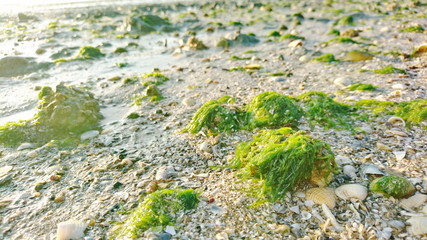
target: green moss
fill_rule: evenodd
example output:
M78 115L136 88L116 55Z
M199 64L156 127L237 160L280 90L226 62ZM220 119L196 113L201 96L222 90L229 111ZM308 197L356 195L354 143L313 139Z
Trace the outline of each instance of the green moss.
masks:
M282 35L277 31L271 31L268 35L267 33L267 37L279 37Z
M330 35L334 35L339 36L340 35L340 31L336 29L332 29L327 33Z
M360 109L366 109L371 111L376 114L380 113L384 113L391 112L393 108L394 110L395 103L391 101L387 101L369 100L366 99L362 100L358 100L360 101L356 102L355 107L359 108Z
M352 25L356 24L354 22L353 16L349 15L350 16L345 16L337 20L334 24L335 25Z
M407 27L399 30L402 32L408 32L423 33L425 29L420 26L409 26L411 27Z
M29 141L35 136L31 136L31 130L32 126L30 121L22 121L18 122L9 122L1 126L0 127L0 143L4 145L9 147L16 146L23 142L28 141Z
M141 105L144 100L148 100L148 101L156 103L161 100L165 98L165 97L162 96L159 89L157 88L155 84L147 85L147 86L145 90L145 95L143 96L138 96L134 98L134 104L138 106Z
M349 37L338 37L334 38L326 42L323 43L327 45L333 42L341 43L345 43L360 44L364 44L361 42L356 41Z
M136 119L140 117L141 116L137 113L133 112L131 113L126 117L129 119Z
M427 120L427 99L423 99L425 100L416 100L399 103L397 109L396 107L395 113L396 115L401 117L410 123L418 123L422 121Z
M243 27L244 25L239 21L230 21L229 24L231 26Z
M388 175L390 176L384 176L380 178L378 178L371 182L370 189L374 192L383 194L386 197L402 198L407 197L411 195L415 192L415 187L406 179L402 177L393 175Z
M371 60L374 56L371 54L366 52L355 50L349 52L344 56L344 60L349 61L362 61Z
M324 62L329 63L334 62L338 62L338 61L333 54L330 53L326 53L328 54L325 54L316 58L313 58L312 61Z
M311 91L300 95L296 98L302 103L305 115L309 121L311 126L313 127L315 122L316 123L326 128L333 128L338 126L343 127L346 129L352 129L352 125L350 119L351 114L354 110L348 105L343 104L336 102L331 98L322 92Z
M144 86L153 85L161 85L165 82L171 80L160 72L154 72L152 73L143 75L142 78L143 79L148 79L146 78L153 79L155 80L152 80L146 81L142 83Z
M286 192L295 190L298 185L313 178L313 173L322 175L314 177L329 178L336 169L336 164L334 160L334 155L328 144L317 139L314 139L302 132L293 133L292 129L288 128L283 128L278 130L266 130L255 136L253 141L249 143L243 143L238 146L236 150L236 159L231 163L238 168L243 168L240 172L242 177L260 179L262 184L262 188L257 190L271 198L276 199L284 197Z
M225 96L216 100L212 100L205 103L194 115L191 121L181 132L188 132L193 134L197 133L201 131L205 131L209 134L217 134L223 132L229 132L236 131L240 129L246 125L247 114L239 109L238 108L232 109L229 105L235 101L233 97Z
M129 238L133 239L143 237L143 233L150 228L163 227L174 224L177 218L178 214L188 210L194 209L198 203L198 197L196 192L191 189L186 190L178 189L173 190L171 189L164 189L150 194L145 197L144 201L140 203L138 207L131 213L128 219L123 222L124 223L117 228L115 232L116 237L121 238Z
M119 47L120 48L116 48L114 51L114 53L126 53L129 51L125 48Z
M129 65L129 63L125 62L119 62L115 63L116 66L120 68L128 67Z
M380 74L387 74L398 73L405 74L407 73L406 70L393 67L394 66L388 66L381 69L373 70L372 71L373 73Z
M279 41L288 40L305 40L305 38L301 36L291 34L287 33L289 34L286 34L280 37Z
M233 56L230 57L229 60L237 61L238 60L249 60L252 58L250 57L241 57L233 55Z
M289 97L285 95L280 94L276 92L270 91L258 95L249 103L247 107L247 111L251 117L249 123L250 128L262 127L267 126L280 126L278 125L296 126L299 120L303 114L302 110L299 106L295 105L294 101Z
M85 47L81 47L75 59L78 60L83 60L100 58L106 55L102 53L99 48L97 48L90 46L83 46Z
M357 84L354 84L346 88L349 89L351 91L373 91L377 89L377 87L376 87L371 84L355 83Z
M285 76L287 77L292 76L292 73L289 71L285 72L277 72L268 74L268 76Z

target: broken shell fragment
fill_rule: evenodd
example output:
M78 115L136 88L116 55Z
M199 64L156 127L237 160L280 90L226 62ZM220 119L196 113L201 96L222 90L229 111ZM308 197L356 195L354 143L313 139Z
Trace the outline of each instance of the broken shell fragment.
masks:
M84 237L84 232L87 226L88 225L84 222L73 220L69 220L64 222L60 222L57 226L57 240L59 240L80 239Z
M410 223L411 226L408 226L407 229L410 234L415 235L423 235L427 234L427 217L412 217L406 222Z
M399 205L403 208L407 210L413 210L423 205L427 200L427 195L419 193L416 194L408 198L404 199L401 200Z
M406 155L406 151L395 151L393 152L395 156L397 161L399 161L403 159L404 159L405 155Z
M336 199L335 194L333 189L329 188L312 188L306 191L306 199L312 201L317 204L326 204L329 208L333 209L335 207L336 203Z
M399 117L393 116L394 117L390 117L388 120L389 123L394 124L398 122L401 122L402 124L402 126L406 126L405 120Z
M367 196L367 188L359 184L345 184L335 189L335 194L340 198L344 200L348 200L352 198L355 198L361 200L365 200Z
M371 177L373 178L383 176L386 174L380 170L377 165L371 164L363 164L361 167L361 173L363 178L365 179Z
M326 204L322 204L322 209L327 219L329 219L331 223L336 229L336 230L340 232L344 230L344 228L337 222L335 217L330 210Z

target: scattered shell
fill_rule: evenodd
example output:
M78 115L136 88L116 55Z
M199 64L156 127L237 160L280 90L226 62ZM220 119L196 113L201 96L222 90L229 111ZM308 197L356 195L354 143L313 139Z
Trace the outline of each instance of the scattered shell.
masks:
M377 142L376 146L379 150L388 151L393 151L391 150L393 149L388 146L380 142Z
M396 160L399 161L403 159L404 159L405 155L406 155L406 151L395 151L393 152L396 157Z
M329 173L329 175L325 177L325 175L328 173L324 170L313 170L312 173L311 177L309 180L309 182L316 185L320 187L324 187L328 185L331 182L333 178L333 174L331 173Z
M345 165L343 168L343 173L348 176L352 179L353 179L357 178L356 171L357 173L357 169L351 165Z
M401 221L397 220L392 220L388 222L388 225L393 228L397 230L399 232L400 232L404 229L405 225L405 223Z
M5 167L1 167L0 170L0 177L4 176L10 172L13 168L13 166L3 166Z
M427 195L418 193L406 199L403 199L401 200L399 205L403 208L407 210L413 210L423 205L427 200Z
M193 98L184 98L182 102L183 104L190 107L195 105L196 103L195 99Z
M64 222L60 222L57 226L57 240L59 240L80 239L84 237L84 232L87 226L88 225L84 222L73 220L69 220Z
M306 211L302 211L301 214L301 219L306 220L310 219L312 216L312 214Z
M16 149L19 151L27 149L34 149L35 147L36 146L32 143L23 143Z
M415 235L422 235L427 234L427 217L412 217L406 221L412 225L410 226L408 226L407 229L410 234Z
M203 152L212 152L212 149L209 142L206 141L202 143L199 146L199 150Z
M293 47L291 48L299 47L303 45L303 42L300 40L295 40L293 41L288 44L288 47Z
M336 199L335 194L333 189L329 188L313 188L306 191L306 198L307 200L311 200L316 203L320 205L321 204L326 204L329 208L333 209L335 207L336 203Z
M38 156L38 152L35 150L31 150L33 151L29 151L27 154L27 157L32 158L36 158Z
M340 198L344 200L348 200L352 198L356 198L357 199L362 200L366 199L367 195L367 188L359 184L347 184L341 186L336 189L335 190L335 194Z
M100 132L96 130L92 130L90 131L85 132L80 136L80 140L83 141L94 138L95 137L99 135L100 133Z
M407 137L408 137L408 134L402 131L398 130L390 129L392 130L386 130L385 133L386 134L394 136Z
M389 123L393 124L397 122L401 122L402 124L402 126L406 126L406 124L405 120L399 117L393 116L392 118L391 116L388 120Z
M326 204L322 204L322 209L327 219L329 219L332 224L336 229L336 230L340 232L344 230L344 228L337 222L335 217L330 210Z
M361 170L362 176L364 179L370 176L374 177L378 176L382 176L385 175L376 165L372 164L364 164L361 166Z

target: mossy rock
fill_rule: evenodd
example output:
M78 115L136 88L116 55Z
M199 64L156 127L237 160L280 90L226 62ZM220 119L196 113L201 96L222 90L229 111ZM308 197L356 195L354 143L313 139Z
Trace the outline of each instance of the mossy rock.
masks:
M325 62L325 63L338 62L338 61L333 54L328 53L323 55L322 55L316 58L313 58L312 61Z
M381 69L373 70L372 71L373 73L380 74L391 74L396 73L405 74L407 73L406 70L398 68L396 68L392 66L387 66Z
M167 20L155 15L140 15L142 16L137 16L127 17L124 22L124 24L122 27L125 31L132 32L139 34L148 34L154 32L160 31L161 32L170 32L176 30L176 28L172 27L168 20Z
M337 20L334 24L335 25L353 25L355 24L354 19L352 15L347 15L349 16L345 16Z
M152 79L143 82L141 83L145 86L153 85L161 85L165 83L165 82L170 80L171 79L167 77L163 74L159 72L154 72L152 73L146 74L142 76L142 79Z
M370 189L374 192L382 194L386 197L403 198L411 196L416 190L415 188L406 178L394 175L390 175L388 176L384 176L380 178L378 178L372 181L370 185Z
M194 115L191 121L182 131L187 132L194 134L204 130L210 134L217 134L223 132L229 132L236 131L240 129L246 125L247 115L248 114L237 108L232 108L231 105L234 101L234 98L228 96L224 96L216 100L212 100L205 103Z
M295 133L291 128L283 128L276 130L266 130L255 136L253 141L241 143L236 149L236 157L231 164L237 168L242 168L239 172L242 177L247 178L253 178L261 180L262 188L256 187L255 191L259 191L260 194L264 194L273 199L283 198L287 192L293 191L301 184L308 181L313 178L321 178L328 182L336 168L336 164L334 160L334 155L328 144L317 139L311 137L300 131ZM321 174L321 176L314 176L314 174Z
M189 49L196 50L204 50L209 48L203 43L203 42L199 40L196 37L192 36L194 37L190 37L187 42L186 45Z
M256 44L259 43L259 39L252 35L247 34L235 33L234 34L230 34L219 40L216 45L217 47L228 48L238 46L251 46Z
M78 54L77 53L76 59L80 60L93 59L100 58L105 56L106 55L102 53L99 48L97 48L90 46L83 46L85 47L81 47Z
M286 34L280 37L279 41L288 40L305 40L305 38L301 36L291 34L287 33L289 34Z
M374 56L373 55L362 51L354 50L349 52L344 56L344 60L347 61L354 61L352 62L359 61L364 61L373 59Z
M287 96L279 93L272 91L257 95L248 105L246 109L251 117L249 121L249 128L253 129L257 127L272 126L290 126L294 127L297 126L299 119L302 117L303 113L302 109L294 103L294 100Z
M0 143L9 146L15 146L23 142L31 142L43 144L55 139L73 138L82 133L87 131L99 128L99 122L102 118L99 106L97 101L91 93L72 86L66 86L62 85L57 85L55 93L50 87L43 87L39 93L38 112L31 120L14 123L8 123L0 127Z
M198 203L198 195L194 190L190 189L185 190L181 189L164 189L152 193L146 196L144 200L139 205L122 224L117 226L113 231L113 236L119 238L134 239L144 237L144 232L151 228L161 227L165 227L169 225L174 225L179 214L195 208Z
M321 92L312 91L302 94L296 98L300 101L303 107L305 115L313 128L316 123L326 128L333 128L339 126L346 129L352 129L352 122L350 118L354 111L354 110L351 106L334 101L332 98Z

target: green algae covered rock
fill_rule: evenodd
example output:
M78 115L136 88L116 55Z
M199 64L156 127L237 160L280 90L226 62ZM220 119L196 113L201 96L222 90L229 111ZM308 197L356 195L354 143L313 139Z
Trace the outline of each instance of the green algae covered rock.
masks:
M237 168L242 168L239 172L243 178L253 178L261 180L262 188L260 193L275 199L283 197L286 192L295 190L298 185L304 182L314 179L324 179L324 186L330 181L333 173L336 169L336 164L334 160L334 155L328 144L317 139L311 137L302 132L293 132L291 128L284 128L276 130L267 130L263 131L254 137L253 141L246 143L241 143L236 149L236 157L231 164Z
M381 69L373 70L372 71L373 73L380 74L390 74L397 73L406 74L406 70L398 68L396 68L392 66L387 66Z
M194 134L200 131L206 131L210 134L217 134L221 132L230 132L235 131L241 129L242 126L246 125L247 114L237 108L231 108L231 104L234 102L234 98L228 96L224 96L216 100L212 100L207 102L196 112L191 121L182 131L187 132Z
M170 32L176 29L171 26L171 25L168 20L155 15L143 15L139 16L135 16L127 17L124 22L122 29L128 32L133 32L139 34L148 34L154 32L160 31L161 32Z
M326 128L333 128L339 126L348 129L352 129L351 125L350 116L354 110L348 105L342 104L335 101L332 98L321 92L314 91L310 91L300 95L297 98L302 104L305 114L311 125L313 127L315 122L316 123Z
M374 192L383 194L386 197L402 198L411 196L415 191L416 190L414 186L406 179L403 177L398 176L394 175L390 175L388 176L384 176L376 179L371 182L370 189Z
M346 61L350 61L354 62L359 61L364 61L373 59L374 56L373 55L366 52L355 50L349 52L344 56L344 60Z
M337 62L340 60L337 60L333 54L328 53L323 55L322 55L316 58L311 59L314 61L330 63L333 62Z
M252 35L239 33L233 33L235 34L230 34L225 36L225 37L220 39L216 44L217 47L221 47L226 49L231 47L240 46L251 46L258 43L259 39L256 37Z
M77 53L76 59L83 60L93 59L100 58L105 56L106 55L102 53L99 48L97 48L90 46L83 46L85 47L81 47L78 54Z
M273 91L269 91L258 95L251 101L247 107L247 111L252 117L249 122L250 128L262 127L267 126L290 126L294 127L297 126L299 120L302 116L303 112L301 108L295 104L293 99L285 95L283 95Z
M371 84L356 83L352 85L347 87L350 91L373 91L377 89L377 87L376 87Z
M198 200L197 193L191 189L186 190L180 189L164 189L152 193L146 196L143 202L141 202L137 208L132 212L127 220L126 220L114 230L114 235L119 238L134 239L142 237L144 232L150 228L163 227L174 224L179 213L184 211L193 209L197 206Z
M99 128L99 122L102 118L97 100L94 97L90 92L71 86L58 85L55 92L49 87L43 87L39 93L38 112L32 119L15 123L8 123L0 127L0 143L7 146L15 146L23 142L31 142L43 144L51 140L68 139L87 131Z

